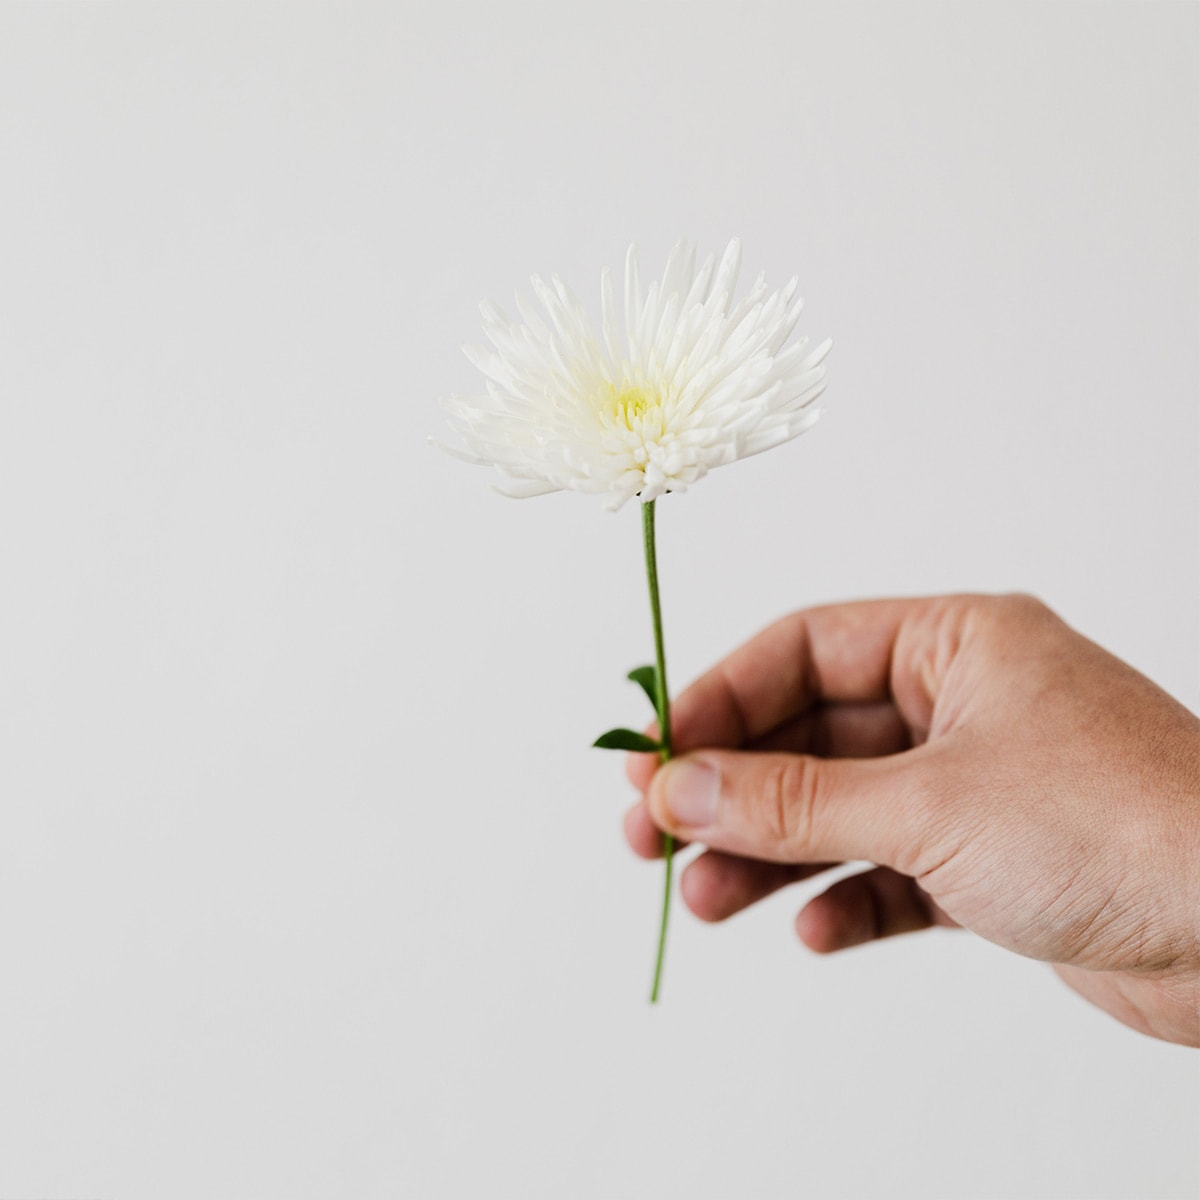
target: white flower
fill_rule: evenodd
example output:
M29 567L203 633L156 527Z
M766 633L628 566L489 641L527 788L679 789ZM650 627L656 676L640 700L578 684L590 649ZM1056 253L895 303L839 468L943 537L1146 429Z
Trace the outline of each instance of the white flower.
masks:
M662 281L642 289L636 245L629 248L626 264L623 331L620 327L610 271L601 274L601 336L597 336L582 306L558 278L531 281L544 316L517 295L519 322L513 322L492 303L483 303L484 331L493 348L465 347L468 358L486 376L486 395L453 397L442 403L468 451L444 448L474 464L495 466L506 480L497 490L521 497L568 489L605 495L605 507L616 510L635 495L648 502L668 491L681 492L711 469L784 443L811 426L820 414L813 403L824 389L824 360L830 341L808 350L806 338L788 344L803 308L795 279L769 295L762 275L739 303L733 297L742 248L735 238L717 263L712 256L696 271L694 247L682 242L669 255Z

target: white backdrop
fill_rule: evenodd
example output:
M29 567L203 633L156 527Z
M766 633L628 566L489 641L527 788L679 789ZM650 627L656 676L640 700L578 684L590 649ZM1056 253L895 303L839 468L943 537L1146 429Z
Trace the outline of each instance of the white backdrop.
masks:
M724 471L658 507L669 660L676 687L784 611L833 598L965 589L1033 591L1194 708L1200 701L1200 298L1197 4L612 4L4 8L0 13L0 718L0 1197L1178 1197L1199 1191L1197 1056L1129 1032L1064 989L1049 971L958 932L933 932L820 960L794 940L795 890L717 928L677 908L662 1006L646 1006L661 874L626 851L618 828L630 796L618 758L587 749L600 729L644 720L644 701L621 675L652 652L635 505L614 518L585 496L506 502L474 471L427 447L443 427L435 397L478 385L458 346L479 339L478 298L506 301L532 272L559 272L594 306L599 269L638 239L649 275L683 234L714 252L739 233L749 276L800 277L809 335L834 337L824 421L794 445Z

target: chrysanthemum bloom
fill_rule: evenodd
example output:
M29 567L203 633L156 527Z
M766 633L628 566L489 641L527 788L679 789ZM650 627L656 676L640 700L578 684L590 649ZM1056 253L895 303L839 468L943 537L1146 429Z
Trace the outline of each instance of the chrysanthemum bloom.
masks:
M810 349L805 338L789 342L803 309L795 279L769 295L762 275L742 300L733 300L742 249L735 238L718 261L711 257L696 271L694 247L682 242L669 255L663 278L642 289L636 245L628 249L622 330L610 271L601 274L601 333L598 337L580 302L558 278L531 280L544 316L517 295L519 321L513 322L492 303L483 303L484 331L493 348L468 347L465 352L487 379L486 395L453 397L443 403L467 451L444 447L470 462L497 467L504 479L497 490L518 498L566 489L602 494L605 507L616 510L635 495L648 502L667 492L681 492L711 469L784 443L810 427L820 414L814 403L825 387L823 361L831 342Z

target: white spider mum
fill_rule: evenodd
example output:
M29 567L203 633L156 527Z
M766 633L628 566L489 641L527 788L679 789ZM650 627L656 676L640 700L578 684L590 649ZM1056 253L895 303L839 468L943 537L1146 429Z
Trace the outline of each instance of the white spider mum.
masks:
M616 510L635 495L646 503L669 491L681 492L714 468L782 444L809 428L820 414L814 402L824 389L824 360L830 341L810 349L805 338L790 341L802 311L796 280L769 294L762 274L742 300L733 301L742 248L735 238L718 261L711 256L696 270L694 247L682 241L669 255L662 280L642 289L636 245L629 248L626 263L622 330L610 271L601 274L601 331L598 337L581 304L556 276L547 284L535 275L531 284L544 316L518 294L516 323L488 301L481 306L489 348L467 347L464 352L486 378L486 395L452 397L442 403L467 451L443 447L472 463L497 467L505 481L497 490L518 498L567 489L602 494L605 507Z

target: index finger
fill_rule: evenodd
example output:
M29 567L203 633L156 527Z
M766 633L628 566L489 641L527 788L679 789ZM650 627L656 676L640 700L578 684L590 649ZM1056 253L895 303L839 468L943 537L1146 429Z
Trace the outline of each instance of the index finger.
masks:
M692 684L671 704L672 743L677 754L700 748L740 748L822 704L892 701L909 727L922 731L928 727L933 698L919 665L922 647L936 641L936 630L955 598L895 599L852 602L798 611L769 626ZM652 755L631 755L627 770L634 785L644 790L657 764ZM902 641L908 644L903 655L896 649Z

